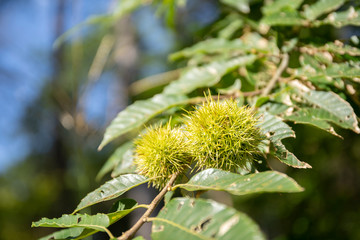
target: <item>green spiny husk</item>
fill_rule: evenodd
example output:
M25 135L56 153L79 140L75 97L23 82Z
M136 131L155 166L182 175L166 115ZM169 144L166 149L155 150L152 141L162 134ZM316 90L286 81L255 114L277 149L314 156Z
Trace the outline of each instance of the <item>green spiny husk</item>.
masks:
M185 129L187 133L190 144L190 149L198 168L216 168L231 171L237 171L238 168L245 168L248 162L253 162L260 153L258 147L264 137L256 126L258 122L252 109L245 106L239 107L234 100L215 101L209 95L206 100L199 109L188 113Z
M159 189L165 186L170 176L174 174L183 172L190 164L192 158L188 150L188 143L185 138L185 135L181 129L177 128L171 128L170 123L165 126L157 126L148 128L146 133L140 136L135 142L136 147L135 152L135 157L134 162L137 167L138 172L143 175L150 178L155 178L151 182L153 186Z

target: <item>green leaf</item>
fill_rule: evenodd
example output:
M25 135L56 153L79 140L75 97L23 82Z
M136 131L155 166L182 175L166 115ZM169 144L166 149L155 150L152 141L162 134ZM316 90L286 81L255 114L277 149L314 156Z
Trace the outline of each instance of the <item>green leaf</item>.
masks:
M316 83L321 82L332 84L334 78L346 78L351 79L360 77L360 67L356 65L351 65L347 62L343 63L332 63L328 66L326 68L321 66L320 64L315 58L307 57L308 60L313 59L307 62L302 62L303 67L299 68L294 71L293 75L302 79L307 79L312 82Z
M273 144L275 149L274 156L279 159L278 160L287 165L296 168L313 168L308 163L300 161L294 154L287 150L285 146L280 142L282 141L274 141L272 142Z
M143 206L139 205L138 206L136 201L132 199L121 199L115 203L110 212L110 213L106 214L108 217L110 222L109 226L110 225L116 222L134 210ZM75 227L77 228L64 229L53 233L47 236L40 239L41 240L64 239L82 239L86 237L90 236L98 232L98 230L88 229L86 229L82 227Z
M110 224L112 224L116 222L122 218L127 215L134 210L138 208L143 207L136 204L138 203L133 199L121 199L115 203L110 211L111 212L107 214L108 218L109 216Z
M122 159L113 170L111 174L112 177L114 178L126 173L135 173L136 171L136 167L133 163L134 155L134 148L129 148L131 149L126 150L122 156Z
M321 21L317 21L313 24L316 26L320 25L329 24L339 28L347 25L360 26L360 10L356 10L352 7L351 6L348 10L339 12L334 12L329 14L324 20Z
M136 101L136 102L129 106L124 110L120 112L107 128L105 132L104 137L99 147L99 150L103 148L107 144L113 140L121 135L126 133L136 128L139 128L149 120L155 116L172 107L186 103L187 97L182 95L170 95L158 94L149 99Z
M124 193L133 188L151 180L143 176L135 174L125 174L127 175L122 175L107 182L97 189L90 193L84 198L81 201L75 210L74 213L80 210L93 205L97 203L110 200L116 198L120 196Z
M220 81L222 76L231 71L241 66L253 63L257 57L254 55L248 55L246 56L239 57L226 61L214 62L205 66L197 67L192 68L186 72L177 80L171 83L165 88L163 93L168 94L185 94L189 93L198 88L203 87L209 87L214 85Z
M261 111L265 111L269 113L271 114L269 115L277 115L285 112L285 111L290 107L286 105L281 103L275 102L268 102L261 106Z
M218 88L217 91L222 94L233 94L239 91L240 91L241 87L241 81L240 79L236 79L234 83L230 86L226 88Z
M263 14L265 15L269 15L277 13L282 11L283 10L288 10L286 9L295 10L302 4L303 0L290 0L292 1L286 0L275 0L275 1L265 5L262 9Z
M189 191L207 190L226 191L235 195L242 195L254 193L271 192L298 192L303 191L303 188L298 185L293 179L281 173L274 171L267 171L253 174L243 175L217 169L207 169L200 172L193 176L187 183L183 184L175 185L174 188L180 187Z
M124 160L124 156L127 151L133 147L133 143L131 142L127 142L115 150L115 152L114 152L103 166L99 172L96 177L97 180L99 180L106 174L119 166L121 169L121 173L133 173L133 169L131 165L133 161L128 161Z
M282 139L290 137L295 137L295 134L291 128L279 117L272 115L263 110L267 108L265 104L264 106L260 108L260 114L262 114L260 121L258 125L263 133L267 136L274 145L275 151L274 155L282 162L290 166L297 168L311 168L310 164L298 160L294 154L288 151L285 147L281 142Z
M350 129L357 133L360 133L360 129L358 126L358 122L355 114L350 104L346 101L333 92L329 92L319 91L310 90L306 92L298 90L298 94L302 96L305 100L323 110L317 114L320 114L329 120L343 128Z
M272 26L287 26L304 25L307 21L301 17L298 12L294 11L281 11L264 17L261 19L261 23Z
M40 220L32 223L32 227L52 227L63 228L78 227L82 227L96 230L101 231L105 231L106 229L110 224L109 218L107 215L103 214L91 215L84 214L68 215L66 214L61 217L52 219L44 218Z
M330 42L322 46L311 46L313 45L305 46L313 49L318 49L318 51L327 51L331 53L341 54L339 55L347 54L351 56L360 56L360 49L349 45L341 45Z
M332 11L335 10L344 4L345 0L319 0L310 6L306 8L303 14L308 20L312 21L324 14Z
M284 117L285 120L289 120L294 122L295 123L305 124L312 125L319 128L324 130L336 136L341 137L335 132L334 128L326 121L336 122L337 119L333 117L330 113L322 109L306 108L302 108L297 111L292 113L291 115L285 116Z
M74 228L64 229L60 230L39 239L40 240L56 240L71 239L75 239L82 234L85 230L85 228L81 227L72 227Z
M144 240L146 239L142 236L138 236L134 238L132 239L134 240Z
M210 55L219 54L228 54L234 56L234 55L245 54L256 51L267 53L271 52L276 53L278 50L276 46L270 41L264 38L260 35L256 33L251 32L243 35L241 39L229 40L222 38L214 38L205 40L198 43L190 47L184 49L180 51L174 53L170 55L170 60L177 60L177 59L193 57L195 55L206 54Z
M250 11L250 9L249 4L250 0L221 0L221 2L228 5L233 7L237 9L241 12L245 13L249 13Z
M243 20L236 17L226 25L223 29L218 32L218 37L221 38L228 39L232 37L236 31L237 31L242 27L243 27L244 22ZM232 17L230 14L228 19ZM225 20L227 20L226 18Z
M266 135L272 141L276 141L281 140L285 138L291 137L295 137L295 133L294 132L287 124L283 122L281 118L270 114L267 111L261 112L262 108L260 110L260 116L259 123L258 125L264 135Z
M246 215L237 211L234 209L211 200L182 198L177 198L172 200L162 209L157 217L150 220L154 221L152 229L152 240L174 239L174 236L181 236L181 239L194 240L208 240L212 239L225 240L232 240L236 239L249 240L258 240L265 239L258 226Z

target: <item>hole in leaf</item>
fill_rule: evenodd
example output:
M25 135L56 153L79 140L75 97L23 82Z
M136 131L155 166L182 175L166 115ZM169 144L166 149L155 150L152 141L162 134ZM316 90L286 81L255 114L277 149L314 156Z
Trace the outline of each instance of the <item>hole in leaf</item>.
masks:
M344 118L347 120L349 120L351 116L349 115L348 115Z
M204 220L204 221L194 228L195 233L196 232L200 232L204 231L207 225L211 222L211 218L208 218Z
M80 222L82 218L80 216L77 220L77 223L81 223Z
M339 123L343 123L343 120L339 120Z
M269 133L270 136L274 136L275 134L275 132L271 131Z

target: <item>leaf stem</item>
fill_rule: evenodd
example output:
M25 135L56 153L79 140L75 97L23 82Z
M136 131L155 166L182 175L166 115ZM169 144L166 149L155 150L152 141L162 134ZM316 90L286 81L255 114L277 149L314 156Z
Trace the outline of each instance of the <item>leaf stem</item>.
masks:
M126 240L131 238L147 220L147 219L154 210L155 208L162 199L166 193L170 190L178 175L178 173L172 175L169 181L166 185L161 191L153 200L150 204L147 210L142 216L129 230L122 234L122 236L118 237L118 240Z
M264 96L268 95L272 89L275 85L277 81L280 77L283 72L286 68L288 64L289 59L289 55L286 53L284 53L282 57L282 60L279 66L279 67L273 76L270 80L268 84L263 90L261 95Z

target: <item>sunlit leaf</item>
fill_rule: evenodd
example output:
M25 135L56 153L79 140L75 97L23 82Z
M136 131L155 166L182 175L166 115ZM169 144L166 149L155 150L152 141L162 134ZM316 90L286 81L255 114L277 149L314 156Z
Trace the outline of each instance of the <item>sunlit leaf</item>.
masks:
M274 171L259 172L254 174L242 175L217 169L207 169L200 172L193 176L187 183L174 186L174 188L180 187L190 191L207 190L226 191L235 195L242 195L254 193L269 192L298 192L303 190L293 179L281 173Z
M226 54L228 53L232 55L237 54L245 54L256 51L267 53L270 52L277 52L277 48L275 44L268 40L264 38L260 35L255 33L247 33L242 36L241 39L228 40L223 38L214 38L205 40L198 43L190 47L184 49L180 51L174 53L170 55L170 60L176 60L182 58L188 58L193 56L197 54Z
M53 233L47 236L40 239L41 240L64 239L82 239L86 237L90 236L98 232L100 230L88 229L87 229L83 227L73 227L75 228L64 229ZM110 212L111 213L105 214L109 217L110 225L116 222L134 210L142 206L137 205L136 201L132 199L122 199L117 202L114 205Z
M182 239L193 240L208 240L212 239L225 240L232 240L236 239L249 240L258 240L265 239L259 228L249 217L244 214L239 212L234 209L211 200L182 198L177 198L172 200L162 209L157 217L153 218L152 239L157 240L172 239L176 236L181 236Z
M300 16L298 12L294 11L282 11L280 12L271 14L264 17L261 20L262 23L267 25L274 26L286 26L301 25L305 24L305 19L304 19Z
M308 102L314 105L323 110L320 114L332 122L344 128L352 130L357 133L360 133L360 130L358 126L358 122L355 114L350 104L346 101L333 92L315 91L311 90L304 92L299 90L298 93Z
M115 166L110 176L114 178L119 176L120 175L128 173L135 173L136 171L136 167L133 163L134 157L134 148L129 148L123 153L121 161Z
M285 164L295 168L312 168L311 165L305 162L300 161L294 154L287 150L285 146L280 142L282 141L275 141L271 142L273 143L275 149L274 156L280 161Z
M269 112L262 112L267 106L263 106L260 110L261 117L258 125L263 133L268 137L273 144L275 149L274 155L282 162L290 166L297 168L311 168L311 166L305 162L298 160L294 154L288 151L285 147L281 142L282 139L290 137L295 137L295 133L293 131L281 118L268 113Z
M308 45L303 48L307 49L311 49L309 50L314 52L319 51L327 51L331 53L334 53L342 55L344 54L348 54L352 56L360 56L360 49L346 44L336 44L332 42L329 42L324 45L320 46L312 45Z
M43 218L41 220L32 223L32 227L51 227L62 228L77 227L81 227L98 230L99 231L105 231L106 227L110 226L110 221L108 216L104 214L90 215L84 214L68 215L66 214L62 216L63 217L53 219Z
M339 12L334 12L329 14L324 20L318 21L315 22L314 25L318 25L329 24L339 28L347 25L360 26L360 10L356 10L352 7L351 6L348 10Z
M214 62L210 64L204 66L198 67L193 68L184 73L178 80L174 81L167 86L164 90L164 94L185 94L189 93L198 88L203 87L209 87L214 85L220 81L222 76L231 71L241 66L246 66L244 65L250 64L255 61L256 57L255 55L248 55L244 56L225 61Z
M107 128L105 132L104 137L99 147L100 150L107 144L119 136L139 127L155 116L170 108L175 106L185 104L187 97L182 95L170 95L158 94L149 99L136 101L136 102L129 106L124 110L120 112ZM177 92L174 93L177 94Z
M90 193L84 198L81 201L77 207L74 212L76 212L80 210L93 205L97 203L109 200L116 198L120 196L124 193L133 188L151 180L141 175L133 174L125 174L127 175L122 175L107 182L97 189Z
M284 115L284 119L292 121L296 123L298 123L312 125L319 128L324 130L336 136L339 136L335 131L333 127L328 123L328 121L332 122L336 122L337 120L338 119L325 110L321 109L313 108L302 108L297 111L292 113L291 115L285 116Z
M132 142L129 142L125 143L120 147L115 150L115 151L106 162L100 170L96 178L98 180L99 180L106 174L119 166L120 166L123 171L122 173L132 173L132 169L129 168L131 168L132 160L131 162L127 161L124 161L124 156L127 151L133 147L133 146Z
M221 0L223 3L236 8L237 9L241 12L245 13L249 13L250 11L250 9L249 4L250 0Z
M276 0L272 2L268 2L262 9L262 13L263 11L264 15L269 15L280 12L283 10L292 9L290 10L295 10L302 4L303 0L291 0L293 1L285 0Z
M281 118L270 114L269 113L264 111L265 112L260 112L261 116L259 120L259 124L258 125L262 132L273 141L276 141L281 140L285 138L291 137L295 137L295 133L294 132L287 124L283 122Z
M346 1L344 0L320 0L318 1L317 1L313 4L307 7L304 12L304 15L307 19L311 21L314 20L320 16L333 10L335 10L341 6Z

